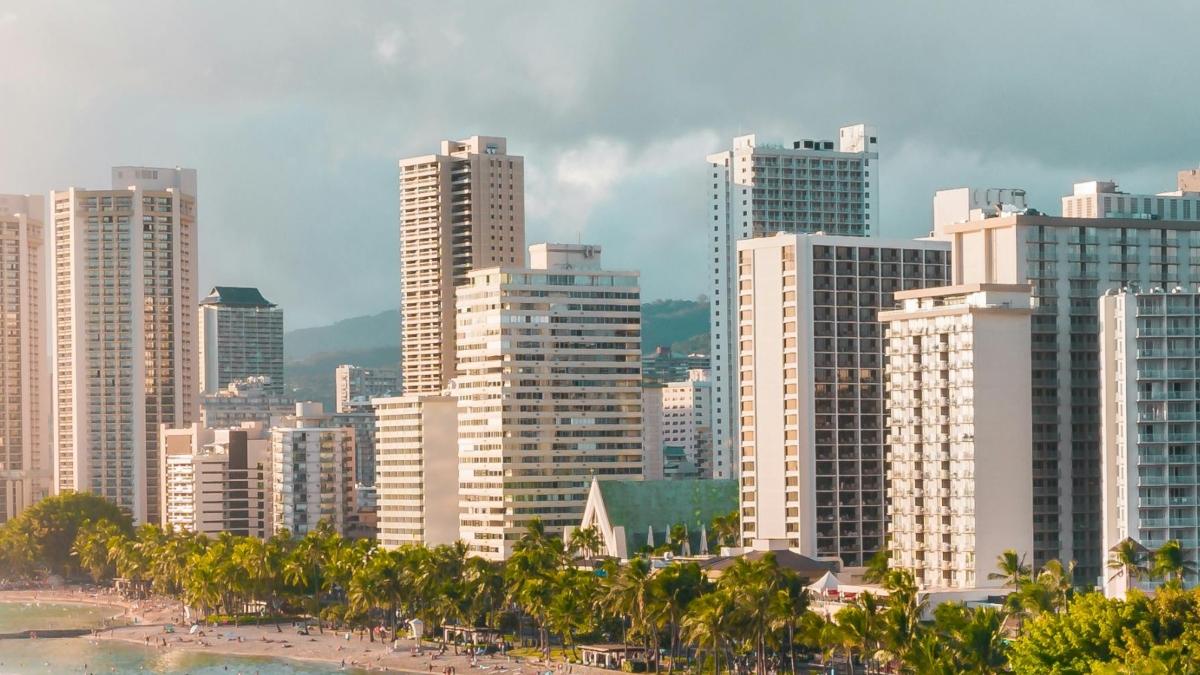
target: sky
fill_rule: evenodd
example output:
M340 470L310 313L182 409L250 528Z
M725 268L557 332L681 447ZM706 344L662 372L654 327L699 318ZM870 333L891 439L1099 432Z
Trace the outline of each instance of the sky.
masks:
M256 286L284 308L289 330L399 306L398 158L435 152L441 139L485 135L507 136L509 151L526 159L527 240L599 243L608 268L641 270L645 298L694 298L704 293L706 155L727 148L735 134L756 133L762 140L835 139L838 126L865 121L880 130L880 235L906 238L928 232L933 191L948 186L1027 188L1030 205L1055 215L1074 181L1112 177L1131 193L1174 189L1175 172L1200 163L1200 79L1191 60L1200 5L1186 2L836 2L454 2L202 1L80 2L0 0L0 193L45 193L70 186L106 188L111 165L185 166L199 170L200 294L215 284Z

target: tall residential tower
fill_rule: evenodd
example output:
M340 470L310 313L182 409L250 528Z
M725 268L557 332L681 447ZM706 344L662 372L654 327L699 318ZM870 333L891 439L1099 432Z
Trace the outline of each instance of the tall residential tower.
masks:
M499 266L524 266L524 219L523 158L507 154L505 138L476 136L460 141L442 141L439 153L400 160L402 340L401 373L404 394L440 394L455 375L455 288L465 283L471 270Z
M874 127L860 124L841 128L836 146L833 141L800 140L788 146L759 142L754 135L735 137L732 149L707 156L711 177L711 226L712 258L710 292L714 449L713 476L719 478L734 478L737 441L737 358L735 330L737 323L736 263L737 241L779 233L819 232L867 237L876 231L879 205L877 136Z
M57 488L96 493L129 510L138 523L160 523L160 425L182 428L198 417L197 264L197 187L195 170L175 168L119 167L112 169L112 190L69 189L52 193L54 248L54 384L56 476Z
M48 421L49 409L49 370L46 361L46 294L44 200L42 195L0 195L0 309L3 313L4 338L0 343L0 524L15 516L26 507L53 492L53 469Z
M216 286L200 302L199 312L200 386L204 394L215 394L236 381L258 376L267 376L266 389L271 393L280 394L284 393L283 342L283 310L265 299L257 288Z

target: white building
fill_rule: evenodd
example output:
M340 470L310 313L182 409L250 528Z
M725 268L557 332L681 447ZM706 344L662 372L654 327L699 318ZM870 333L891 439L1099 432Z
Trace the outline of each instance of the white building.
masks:
M896 293L901 309L879 312L879 320L887 322L888 476L890 566L912 571L921 588L960 590L1003 585L1004 581L987 579L1003 551L1013 549L1027 562L1033 550L1030 354L1030 295L1029 286L976 284Z
M790 146L760 142L752 135L735 137L731 149L707 156L712 180L712 270L710 287L714 446L713 474L720 479L736 476L737 414L736 290L736 250L738 241L783 232L818 232L862 236L873 234L878 226L879 187L877 137L874 127L860 124L840 128L837 146L831 141L800 140Z
M270 393L282 395L284 391L283 310L265 299L257 288L216 286L200 302L198 316L200 336L200 385L204 394L214 394L235 381L256 376L266 376L266 388Z
M295 414L295 401L288 396L271 393L269 378L257 376L231 382L223 389L213 394L203 395L201 402L201 423L208 428L226 428L238 426L243 422L256 421L269 425L272 419Z
M1172 538L1182 543L1184 560L1200 560L1200 462L1200 438L1196 429L1198 396L1196 359L1200 359L1200 294L1193 292L1152 292L1118 291L1100 297L1100 365L1101 375L1103 552L1107 552L1127 537L1154 551ZM1123 595L1124 588L1116 588L1110 574L1104 583L1109 594ZM1194 574L1186 581L1196 583Z
M54 476L49 427L50 372L47 361L46 242L44 197L40 195L0 195L0 308L3 313L4 338L0 343L0 525L54 491Z
M1200 283L1200 223L1118 218L1066 218L1037 215L1014 215L945 225L937 229L936 237L952 242L953 283L1032 284L1036 307L1031 329L1033 402L1035 567L1051 559L1078 561L1077 582L1095 584L1106 572L1102 541L1100 441L1101 429L1098 298L1107 291L1127 287L1171 289Z
M1154 194L1130 194L1118 190L1118 184L1113 181L1087 181L1074 184L1073 193L1062 198L1062 216L1067 217L1092 218L1118 218L1143 220L1200 221L1200 173L1196 170L1179 171L1176 190Z
M376 484L378 503L378 537L381 545L391 548L410 543L432 546L453 543L459 539L459 511L458 414L456 398L448 396L414 396L374 399L377 418L377 443Z
M198 418L197 261L197 195L195 170L174 168L115 167L110 190L69 189L51 193L54 240L54 386L56 489L92 492L128 509L138 523L159 523L159 431L162 426L175 428L193 423Z
M530 268L496 268L473 271L458 290L457 375L453 392L459 398L460 532L472 553L493 559L505 559L531 519L540 518L550 533L557 534L580 521L592 476L641 478L642 452L640 301L637 273L608 271L601 267L599 246L542 244L529 247Z
M349 412L369 406L372 398L397 396L401 390L399 370L395 368L377 367L364 367L348 364L338 365L335 371L335 380L336 412Z
M214 429L195 424L181 429L163 429L161 435L162 460L161 501L162 525L166 528L215 536L227 531L236 535L264 538L270 534L270 433L262 423L248 422L236 428Z
M712 419L710 375L708 369L693 369L688 372L688 380L668 383L662 389L661 418L661 445L681 448L689 462L696 466L701 477L712 478Z
M316 528L321 520L328 521L338 533L347 534L351 529L357 512L354 489L354 432L352 428L326 426L327 418L320 403L296 403L295 418L281 421L271 431L272 534L286 528L295 536L302 536Z
M738 334L742 545L758 548L791 548L810 558L838 557L847 566L859 566L884 547L886 528L884 454L885 413L883 328L877 312L894 306L893 293L946 284L949 247L945 242L797 234L779 234L738 243Z

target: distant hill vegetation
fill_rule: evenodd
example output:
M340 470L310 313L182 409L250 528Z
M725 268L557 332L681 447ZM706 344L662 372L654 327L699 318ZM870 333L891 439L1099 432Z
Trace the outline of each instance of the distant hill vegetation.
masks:
M285 334L285 378L291 395L301 400L318 400L331 408L334 400L334 370L339 364L349 363L369 367L397 366L399 362L400 319L398 310L390 310L373 315L348 318L329 325L290 331ZM680 353L707 352L709 348L709 308L707 298L695 300L662 300L643 304L643 351L649 353L659 346L670 346L673 351Z

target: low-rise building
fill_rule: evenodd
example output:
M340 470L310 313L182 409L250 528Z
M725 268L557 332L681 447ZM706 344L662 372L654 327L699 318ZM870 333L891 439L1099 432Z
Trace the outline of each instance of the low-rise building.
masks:
M626 559L640 551L671 543L671 530L682 526L685 537L682 546L684 555L703 555L716 548L716 539L710 541L709 529L713 519L736 510L738 499L737 480L607 480L593 479L579 529L596 527L600 535L601 550L588 553ZM566 536L569 542L571 531Z
M160 433L162 456L161 500L162 526L168 529L213 535L228 532L241 536L266 537L271 523L269 490L270 450L269 432L261 422L248 422L234 428L214 429L195 424L179 429L163 428Z
M272 419L292 415L295 409L295 401L288 396L272 393L270 378L263 376L255 376L229 383L225 388L213 394L204 395L201 400L201 422L203 426L213 428L225 428L237 426L244 422L259 422L269 427Z

